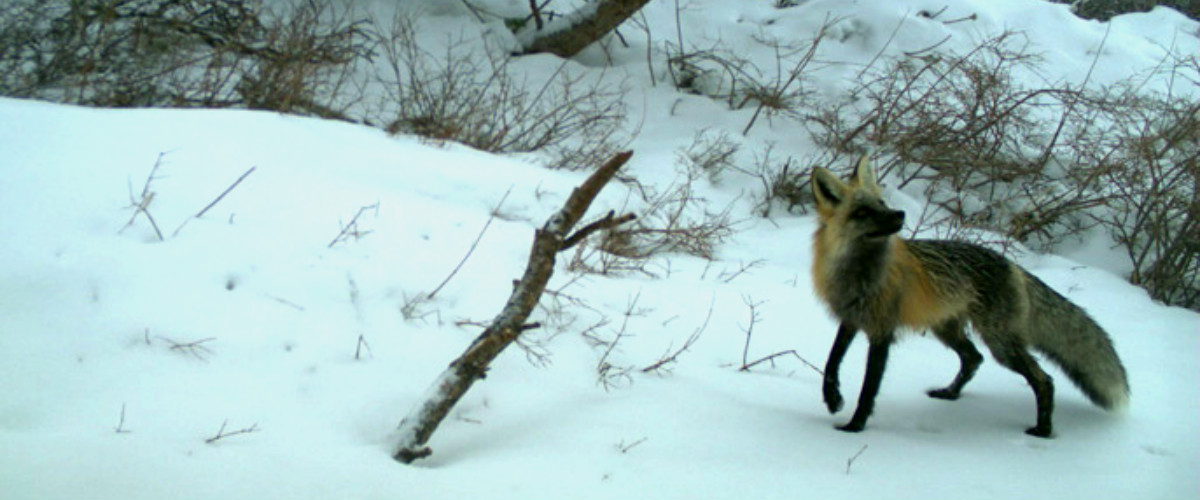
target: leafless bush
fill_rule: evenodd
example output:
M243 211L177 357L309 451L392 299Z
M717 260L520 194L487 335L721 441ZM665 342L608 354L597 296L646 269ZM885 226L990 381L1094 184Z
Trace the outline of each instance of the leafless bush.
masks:
M648 186L639 185L637 190L641 195L644 208L639 211L637 219L627 224L600 232L578 247L567 267L574 271L608 275L635 272L653 275L646 266L653 257L664 254L681 253L713 260L718 245L734 233L734 223L730 213L730 206L718 212L709 211L707 201L696 195L694 183L705 175L700 168L691 168L680 173L680 179L661 191Z
M1047 250L1098 225L1126 249L1134 269L1130 281L1145 286L1159 301L1196 307L1200 288L1197 189L1198 110L1195 92L1164 96L1142 91L1143 79L1100 90L1023 87L1018 72L1036 72L1037 58L1030 54L1016 33L1007 32L986 40L964 55L924 52L894 59L852 88L844 99L821 107L807 119L815 140L828 148L832 156L860 154L872 148L879 153L880 172L898 188L921 189L936 209L922 214L920 224L948 228L960 234L994 234ZM1195 56L1178 57L1164 80L1200 83Z
M240 77L236 90L245 107L349 120L344 110L362 97L350 87L356 63L369 60L374 50L368 36L366 21L354 18L352 11L333 7L331 2L323 0L304 0L293 9L266 17L265 48L253 54Z
M568 71L564 62L552 76L543 82L532 83L518 78L510 68L513 59L509 55L480 54L461 41L449 44L441 53L430 52L419 43L413 20L402 15L395 19L380 44L387 72L379 76L386 92L384 107L378 113L386 117L386 129L392 133L411 133L435 139L453 140L482 150L494 152L523 152L553 150L572 158L571 166L575 168L596 164L579 158L589 156L569 142L576 138L600 141L589 148L607 151L616 147L606 141L625 121L624 90L605 81ZM561 157L551 163L565 168Z
M1076 162L1092 166L1105 190L1105 205L1090 214L1126 252L1133 267L1129 280L1145 287L1156 300L1200 310L1200 102L1195 93L1176 96L1141 92L1129 82L1116 89L1090 98L1089 106L1098 115L1076 124L1076 131L1066 145ZM1200 90L1200 60L1195 55L1179 58L1166 71L1181 81L1189 81Z
M717 46L707 50L681 51L668 59L668 67L675 86L686 91L725 101L733 109L741 109L753 105L755 110L743 130L743 135L747 134L761 115L770 118L779 115L798 119L809 95L804 76L816 56L818 48L832 26L841 20L827 18L812 39L799 43L788 43L775 39L757 39L759 43L773 50L775 54L775 68L765 70L729 50Z
M754 165L749 168L737 167L737 171L755 178L761 183L761 189L754 212L763 217L769 217L773 208L782 205L789 212L798 207L805 212L805 205L813 200L809 187L811 168L800 168L800 163L790 156L781 160L774 158L774 145L769 145L760 153L756 153Z
M1005 32L984 41L965 54L927 52L899 57L872 72L842 100L823 106L807 118L816 141L838 154L858 155L872 148L880 150L880 174L891 177L899 189L914 183L923 187L930 200L961 224L998 231L1024 241L1034 232L1028 221L1037 221L1039 232L1048 237L1045 243L1052 245L1082 229L1080 211L1096 204L1094 182L1071 182L1070 173L1049 165L1046 154L1051 133L1044 124L1065 112L1065 100L1076 97L1078 92L1055 88L1028 89L1019 83L1018 73L1033 71L1039 59L1030 53L1021 34Z
M361 24L351 19L348 9L336 9L327 0L309 0L268 10L260 1L223 0L211 2L191 0L54 0L47 2L19 0L8 4L0 15L0 94L100 106L168 106L245 107L345 118L333 103L352 64L371 55Z
M816 113L808 116L809 123L816 125L814 136L821 144L838 152L860 154L871 145L882 146L894 153L893 160L881 166L881 175L898 169L903 185L918 179L946 179L959 188L970 187L984 177L1003 180L1017 178L1035 168L1019 161L1017 152L1032 139L1037 124L1031 114L1032 107L1046 104L1044 97L1057 91L1043 89L1031 90L1020 87L1013 75L1015 70L1028 68L1038 61L1023 45L1013 46L1021 36L1012 32L1006 32L981 43L966 54L930 53L901 57L870 73L842 100L820 107Z
M714 259L716 246L733 233L733 222L727 208L719 212L710 211L705 200L697 196L694 190L695 177L686 177L683 181L673 184L659 194L648 199L648 206L637 222L626 228L610 232L602 247L610 253L635 257L647 257L661 253L683 253L709 259Z
M704 173L712 183L716 183L724 172L736 168L737 160L737 155L742 145L727 132L715 129L705 129L696 133L691 144L686 148L676 151L677 162L685 165L690 170L697 170Z

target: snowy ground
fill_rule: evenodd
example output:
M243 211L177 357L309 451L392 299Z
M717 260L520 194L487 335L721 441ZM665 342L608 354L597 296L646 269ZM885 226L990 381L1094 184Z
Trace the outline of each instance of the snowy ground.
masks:
M1034 419L1034 398L1022 379L989 360L958 402L931 400L922 391L948 382L958 366L954 354L929 339L910 339L894 350L875 415L860 435L834 431L850 412L829 416L820 400L820 375L791 356L740 373L752 302L757 315L747 356L752 360L787 349L820 366L836 329L809 289L811 217L779 213L770 221L750 215L752 179L731 178L702 188L716 210L729 205L742 223L712 262L686 255L657 259L648 268L656 275L600 276L571 274L561 263L550 287L567 295L536 313L549 327L529 333L550 358L537 365L515 348L503 354L432 438L433 456L408 467L390 459L389 434L438 374L480 331L462 321L487 321L498 311L525 262L533 231L587 174L547 171L527 159L502 157L341 123L243 111L97 110L0 98L0 388L0 498L31 498L1197 498L1200 494L1200 397L1194 364L1200 352L1200 314L1160 305L1110 272L1053 256L1023 256L1021 263L1091 313L1110 333L1130 374L1133 397L1128 413L1113 416L1094 407L1057 370L1056 438L1044 441L1021 433ZM903 17L890 51L926 46L950 34L961 48L1004 27L1025 30L1063 80L1081 82L1107 26L1070 17L1063 7L1032 1L814 2L780 11L765 2L694 1L684 13L689 37L743 43L757 32L809 34L829 10L848 17L857 34L830 48L829 57L860 63L872 58ZM629 100L642 127L627 171L649 183L670 182L677 150L708 126L740 133L750 113L647 83L644 40L627 32L632 47L613 51L634 92ZM1115 19L1093 81L1110 82L1158 63L1164 46L1199 46L1196 23L1161 9ZM603 349L591 346L581 332L607 318L590 334L608 340L625 333L606 361L631 373L607 389L596 381ZM123 229L159 155L150 210L166 239L160 242L144 216ZM710 308L712 318L694 346L661 374L639 372L700 329ZM499 203L498 215L463 268L431 302L411 300L434 289L458 263ZM843 368L844 394L853 402L863 367L866 343L859 340ZM922 25L912 12L944 6L962 15L978 13L976 22ZM754 141L799 143L793 122L756 125ZM674 4L658 0L645 10L651 26L673 27ZM592 211L626 207L630 188L613 184ZM379 204L358 218L363 237L328 245L361 207ZM472 20L445 1L437 22L472 29ZM257 169L201 219L192 218L251 166ZM825 75L829 83L856 71L834 66ZM545 57L526 64L543 72L557 63ZM207 443L223 426L226 433L254 429ZM603 59L591 51L579 57L587 65Z

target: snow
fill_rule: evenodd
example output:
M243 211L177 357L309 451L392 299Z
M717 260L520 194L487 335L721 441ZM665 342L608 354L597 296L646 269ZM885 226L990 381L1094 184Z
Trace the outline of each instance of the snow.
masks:
M1200 391L1196 383L1200 314L1159 304L1115 274L1103 240L1088 241L1089 267L1060 256L1023 254L1019 262L1089 312L1111 335L1131 377L1132 405L1123 415L1097 410L1052 364L1043 364L1058 381L1055 439L1042 441L1021 432L1034 421L1034 397L1021 378L988 360L957 403L925 398L923 391L949 382L958 366L954 354L929 338L910 338L894 349L874 415L862 434L837 432L852 408L831 417L820 400L820 375L789 355L742 373L743 349L749 361L788 349L822 366L836 327L810 290L812 216L777 211L769 221L751 214L757 180L732 173L697 185L714 212L730 206L738 227L711 262L685 255L659 257L641 274L602 276L569 272L562 255L548 295L534 317L547 325L525 335L549 361L536 364L516 346L503 353L432 437L433 455L408 467L391 460L393 433L446 367L482 330L463 321L487 321L499 311L523 268L535 230L587 175L545 170L534 157L504 157L348 124L251 111L90 109L0 98L0 388L0 498L1089 498L1196 498L1200 491ZM1020 30L1049 59L1048 74L1028 76L1080 85L1108 31L1090 85L1102 85L1155 68L1169 47L1200 53L1197 24L1166 8L1114 18L1110 25L1072 18L1063 6L1034 1L813 1L779 10L769 2L695 0L682 11L685 39L700 46L719 40L767 68L775 59L750 37L808 38L829 11L845 40L830 43L823 59L850 62L825 66L817 86L832 89L877 54L902 20L887 53L924 48L950 35L949 48L961 51L1004 28ZM746 138L739 135L753 109L731 111L720 102L649 83L642 32L624 30L629 45L584 51L573 70L622 72L630 88L631 123L642 123L626 173L661 188L679 177L675 155L702 129L728 130L751 152L770 142L798 157L814 151L790 120L760 121ZM166 237L160 242L142 214L122 230L159 155L150 210ZM843 392L852 407L864 366L865 342L858 340L842 367ZM658 44L674 30L674 3L652 1L643 11ZM606 386L596 380L602 354L582 333L620 342L604 361L629 372ZM613 182L596 200L591 215L628 208L630 188ZM416 299L436 287L462 258L495 209L498 214L459 273L429 302ZM711 306L711 318L693 347L659 373L639 371L683 344L702 325ZM473 17L445 1L438 25L481 31ZM360 208L378 203L358 219L362 237L328 245ZM192 217L250 167L256 170L201 219ZM555 72L558 60L539 56L520 63L534 75ZM947 24L913 16L946 5L942 20L978 14L978 21ZM224 424L227 430L256 429L207 443ZM1150 79L1146 87L1166 91L1168 83ZM499 0L492 10L520 10Z

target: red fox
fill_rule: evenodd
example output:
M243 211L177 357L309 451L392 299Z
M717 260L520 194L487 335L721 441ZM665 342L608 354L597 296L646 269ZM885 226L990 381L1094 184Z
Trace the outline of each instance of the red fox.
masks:
M838 375L840 364L858 329L865 332L869 342L866 371L856 410L849 422L837 428L851 433L863 430L871 414L897 328L932 331L934 336L957 353L962 366L949 386L927 392L930 397L955 400L984 359L963 330L969 323L1000 364L1025 377L1035 394L1037 411L1036 424L1025 432L1033 436L1051 438L1055 385L1028 350L1032 347L1057 363L1092 402L1108 410L1126 406L1130 393L1125 370L1107 334L1082 310L1031 274L990 249L968 243L940 240L906 240L899 237L905 214L887 207L867 156L862 157L850 181L844 182L826 169L817 168L810 177L820 223L814 238L813 282L816 292L840 323L824 372L823 395L828 410L834 414L843 406Z

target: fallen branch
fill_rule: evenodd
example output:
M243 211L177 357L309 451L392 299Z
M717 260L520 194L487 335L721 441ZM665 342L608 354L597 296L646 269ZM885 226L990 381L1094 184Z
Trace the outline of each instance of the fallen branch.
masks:
M525 330L531 327L526 321L538 303L554 270L555 256L564 249L566 242L579 241L595 223L574 234L570 234L575 225L579 222L599 192L631 157L633 152L623 152L614 156L574 190L560 211L550 217L544 225L535 232L534 240L523 277L514 288L505 306L484 331L433 383L425 400L417 404L400 423L396 434L394 459L407 464L430 455L432 451L426 444L434 432L453 407L476 381L484 377L491 362Z

